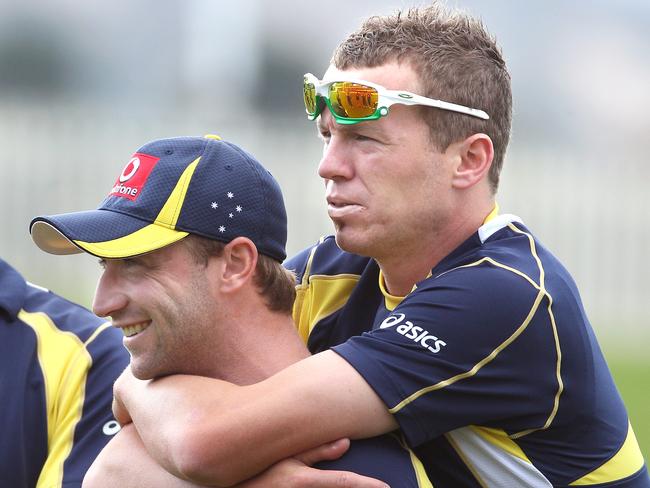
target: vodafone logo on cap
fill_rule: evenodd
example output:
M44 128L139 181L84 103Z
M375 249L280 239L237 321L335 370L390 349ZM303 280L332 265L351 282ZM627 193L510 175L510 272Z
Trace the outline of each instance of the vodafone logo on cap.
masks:
M127 181L134 176L140 166L140 159L137 157L133 157L127 164L124 168L121 175L119 177L119 183L123 183Z
M140 153L135 153L127 163L116 181L109 195L126 198L134 202L141 193L152 170L160 158Z

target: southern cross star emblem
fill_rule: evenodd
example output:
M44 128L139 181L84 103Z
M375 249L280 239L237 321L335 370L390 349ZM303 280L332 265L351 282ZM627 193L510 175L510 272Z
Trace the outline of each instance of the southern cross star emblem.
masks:
M239 214L243 212L243 208L242 205L237 204L232 210L227 213L229 219L234 219L236 214ZM213 210L220 208L219 202L215 201L211 201L210 205ZM226 233L226 225L219 225L218 230L219 233ZM231 200L234 198L234 194L231 190L226 193L227 198ZM226 215L222 214L220 211L219 215Z

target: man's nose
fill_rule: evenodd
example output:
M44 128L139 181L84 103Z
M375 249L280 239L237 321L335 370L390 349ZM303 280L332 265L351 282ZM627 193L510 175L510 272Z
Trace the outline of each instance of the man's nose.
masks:
M343 138L336 135L332 135L329 140L324 146L323 151L323 155L319 163L318 169L318 173L320 177L326 180L333 180L348 179L352 178L354 171L352 164L352 154L349 147L347 147Z
M119 286L119 279L116 273L110 268L110 264L107 264L98 281L92 306L93 312L100 317L106 317L111 316L125 307L128 302L127 296L124 293L122 287Z

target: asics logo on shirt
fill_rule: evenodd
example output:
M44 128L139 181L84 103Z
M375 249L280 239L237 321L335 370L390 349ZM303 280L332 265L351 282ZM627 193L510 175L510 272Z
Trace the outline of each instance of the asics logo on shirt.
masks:
M408 339L410 339L417 343L434 354L439 352L446 344L444 341L431 334L426 330L419 326L415 325L410 321L405 319L405 314L401 313L389 315L380 325L381 329L389 328L395 326L395 331Z

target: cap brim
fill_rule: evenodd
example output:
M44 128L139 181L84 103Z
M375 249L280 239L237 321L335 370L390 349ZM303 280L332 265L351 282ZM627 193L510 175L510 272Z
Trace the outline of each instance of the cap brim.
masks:
M86 252L95 256L108 259L131 257L156 250L171 244L187 236L187 232L175 230L165 226L143 221L121 213L98 209L88 211L39 217L34 218L30 225L30 232L33 240L43 251L53 254L62 255Z

